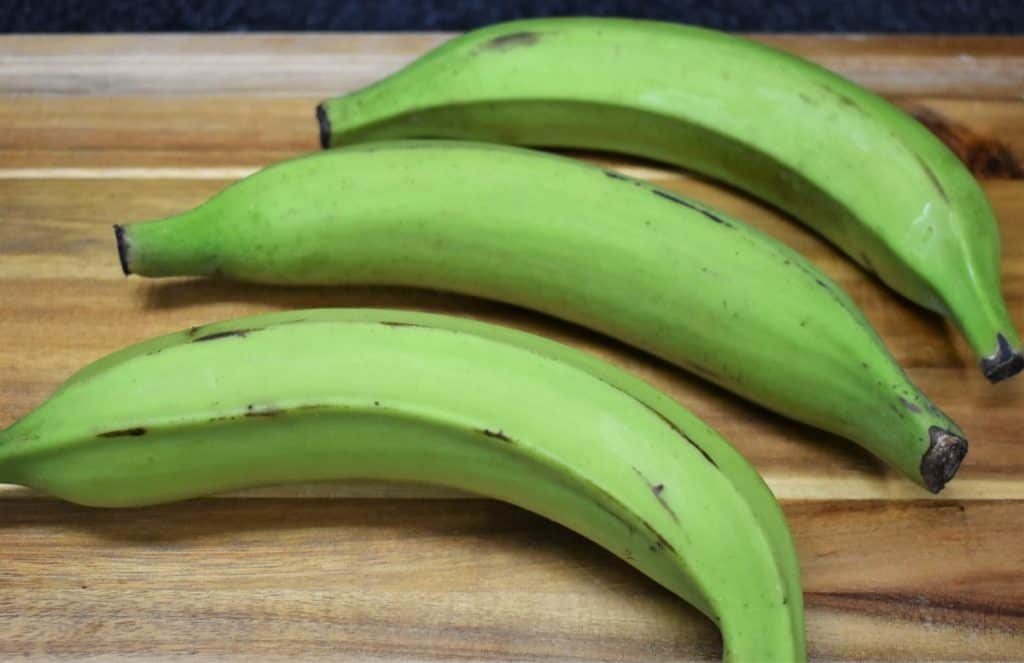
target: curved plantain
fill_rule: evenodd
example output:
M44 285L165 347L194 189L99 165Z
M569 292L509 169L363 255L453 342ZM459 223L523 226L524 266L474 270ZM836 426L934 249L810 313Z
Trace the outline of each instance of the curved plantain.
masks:
M146 276L213 275L264 283L400 285L448 290L522 305L591 327L664 358L771 409L855 441L935 492L953 476L968 447L959 429L910 382L856 306L834 282L791 249L736 220L663 189L571 159L517 148L481 143L410 141L372 144L324 152L272 166L233 185L195 209L173 217L116 228L124 271Z
M722 629L726 661L792 661L805 659L801 589L794 548L780 508L754 469L720 437L667 396L610 365L559 344L521 332L443 316L383 310L286 312L222 322L140 343L94 363L70 378L49 400L0 434L0 480L33 487L84 505L124 507L165 502L257 485L351 478L420 481L458 488L507 501L553 519L603 546L704 612Z
M775 205L808 224L897 291L923 306L953 318L978 358L983 372L994 383L1024 369L1019 339L1000 292L998 227L990 203L974 178L953 153L923 126L884 99L817 65L750 40L702 28L650 21L584 18L552 18L501 23L467 33L443 45L394 74L366 88L326 101L317 109L324 147L378 139L440 137L485 140L537 146L594 148L634 154L689 168L729 183Z

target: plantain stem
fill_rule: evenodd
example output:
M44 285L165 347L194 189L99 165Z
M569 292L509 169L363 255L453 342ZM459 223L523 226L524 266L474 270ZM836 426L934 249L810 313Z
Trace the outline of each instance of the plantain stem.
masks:
M132 274L129 264L129 244L125 236L124 226L115 223L114 229L117 245L119 259L121 268L124 275L127 276Z
M953 478L968 450L968 443L964 438L933 425L929 430L931 441L929 448L922 458L921 467L921 475L927 488L933 493L939 493L947 482Z
M996 383L1012 377L1024 370L1024 355L1018 350L1014 350L1005 336L1001 333L997 333L997 349L995 353L981 359L979 363L982 371L986 378L992 383Z
M330 148L331 129L330 122L324 104L322 103L316 107L316 116L319 126L319 133L321 148L326 149Z

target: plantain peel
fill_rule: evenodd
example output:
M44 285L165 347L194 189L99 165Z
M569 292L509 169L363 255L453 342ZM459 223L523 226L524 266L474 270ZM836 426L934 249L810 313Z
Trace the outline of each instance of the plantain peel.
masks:
M858 308L836 283L796 252L733 217L673 192L576 160L515 147L455 141L423 140L370 143L323 152L276 164L234 184L196 208L168 218L119 226L116 237L127 271L142 276L208 275L271 284L408 286L461 293L511 303L572 321L641 348L772 410L856 442L934 493L954 475L968 444L959 428L908 379ZM941 431L946 442L936 447L933 430Z
M888 101L811 62L748 39L699 27L651 21L591 18L553 18L500 23L460 35L371 86L323 102L317 110L323 147L410 137L457 138L550 147L596 149L631 154L681 166L725 182L773 204L814 229L903 296L954 321L970 345L985 376L993 383L1014 376L1024 368L1020 340L1000 291L1000 232L987 196L964 164L926 127Z
M802 590L796 553L780 507L755 470L723 439L666 395L609 364L552 341L517 331L454 317L387 310L323 310L287 312L226 321L153 339L100 359L72 376L46 402L0 434L0 481L19 483L80 504L108 507L149 505L266 484L345 479L376 479L433 483L503 500L552 519L604 547L702 611L722 629L725 661L805 661Z

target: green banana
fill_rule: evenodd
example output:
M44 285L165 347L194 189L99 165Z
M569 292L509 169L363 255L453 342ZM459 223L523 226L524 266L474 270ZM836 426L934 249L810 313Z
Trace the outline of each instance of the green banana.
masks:
M417 481L459 488L507 501L550 518L598 543L701 610L722 628L726 661L796 661L805 659L802 595L794 547L780 507L755 470L723 439L666 395L609 364L552 341L518 331L453 317L396 311L352 309L285 312L222 322L142 342L90 365L68 380L49 400L0 434L0 480L27 485L81 504L120 507L160 503L262 484L351 478Z
M953 476L968 447L959 429L910 382L856 306L834 282L794 251L738 221L668 191L569 158L495 144L432 141L367 144L323 152L271 166L231 186L193 210L169 218L115 227L123 271L147 276L212 275L268 283L400 285L442 289L514 303L577 322L654 353L771 409L854 440L936 493Z
M317 110L324 147L381 139L439 137L485 140L537 146L603 149L633 154L683 166L724 181L776 205L815 229L894 289L924 307L951 317L962 331L990 382L1005 379L1024 369L1019 340L1000 292L998 228L989 201L970 173L948 149L922 125L885 100L812 63L746 39L707 29L651 21L558 17L496 24L455 38L392 75L368 87L322 103Z

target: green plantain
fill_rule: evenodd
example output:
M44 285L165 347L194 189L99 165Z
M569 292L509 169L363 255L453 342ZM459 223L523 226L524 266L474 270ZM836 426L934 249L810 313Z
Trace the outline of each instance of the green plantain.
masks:
M326 101L317 109L324 147L370 140L431 137L463 138L539 146L601 149L633 154L689 168L731 184L781 208L815 229L894 289L924 307L953 318L978 358L983 372L994 383L1024 369L1020 341L1000 292L998 225L986 195L959 159L922 125L890 103L843 78L805 60L740 37L701 28L650 21L558 17L497 24L457 37L392 75L364 89Z
M122 507L161 503L257 485L340 479L380 479L423 482L453 487L504 500L555 520L598 543L701 610L722 628L726 661L805 661L802 599L796 554L780 507L754 469L723 439L666 395L617 368L558 343L518 331L445 316L384 310L318 310L287 312L221 322L140 343L95 362L69 379L53 396L0 435L0 481L20 483L84 505Z
M568 158L482 142L410 141L370 144L324 152L272 166L233 185L195 209L164 219L116 227L124 272L147 276L212 275L263 283L400 285L446 290L519 304L593 328L664 358L771 409L855 441L935 492L953 476L968 447L959 429L910 382L856 306L834 282L791 249L736 220L666 190Z

